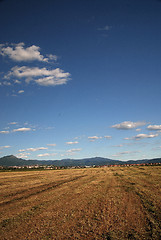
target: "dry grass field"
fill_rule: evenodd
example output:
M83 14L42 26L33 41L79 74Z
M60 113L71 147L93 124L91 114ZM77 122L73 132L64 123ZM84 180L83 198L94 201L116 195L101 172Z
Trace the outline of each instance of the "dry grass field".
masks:
M0 172L0 240L19 239L37 240L54 239L58 240L75 239L80 239L84 240L89 239L96 240L105 239L146 239L161 239L161 166L133 166L131 167L121 167L99 168L76 169L40 171L12 172Z

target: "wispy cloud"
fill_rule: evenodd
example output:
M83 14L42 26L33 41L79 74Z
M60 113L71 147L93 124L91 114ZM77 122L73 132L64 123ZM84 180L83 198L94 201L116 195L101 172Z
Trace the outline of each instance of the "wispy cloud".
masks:
M160 135L158 134L138 134L138 135L128 138L129 137L123 139L127 140L139 140L147 138L154 138Z
M33 45L29 47L25 47L25 45L22 41L22 43L14 44L1 44L0 47L0 55L9 57L11 60L19 62L23 61L27 61L27 62L31 61L35 61L36 60L42 62L49 62L47 61L52 60L56 61L57 60L57 56L56 55L48 54L47 53L47 57L44 57L40 52L40 47L35 45Z
M67 146L68 145L78 144L78 141L73 141L75 142L66 142Z
M111 156L115 157L119 157L123 155L126 155L139 153L142 151L122 151L124 152L119 152Z
M57 145L54 143L50 144L47 144L47 146L52 146L50 147L55 146Z
M4 81L0 84L6 86L11 86L11 83L8 81Z
M16 122L12 122L8 123L8 125L16 125L18 123Z
M113 128L124 130L129 130L130 129L137 128L137 127L146 125L146 122L144 121L133 122L131 121L124 121L124 122L110 126Z
M58 154L56 153L46 153L42 154L38 154L37 157L43 157L52 156L56 156Z
M102 139L102 137L94 136L90 136L87 138L91 141L94 141L100 139Z
M155 131L160 130L161 130L161 125L150 125L146 127L148 128L146 129L151 130L157 130Z
M114 145L111 147L123 147L123 144L118 144L120 145Z
M5 146L0 146L0 150L12 147L8 145Z
M20 149L19 152L24 152L29 151L33 152L42 150L46 150L49 148L43 147L39 147L35 148L30 148L24 149Z
M20 90L19 89L18 94L20 94L24 93L24 90Z
M82 150L83 149L80 148L76 149L71 149L67 150L67 154L68 153L78 152Z
M104 136L104 138L109 139L113 138L111 137L113 136Z
M110 139L113 137L108 135L107 135L105 136L89 136L88 139L92 142L96 141L96 140L105 138L106 139Z
M31 128L27 128L23 127L24 128L13 129L12 132L27 132L33 130Z
M142 130L139 128L135 130L138 132Z
M109 31L112 27L108 25L106 25L103 27L97 28L98 31Z

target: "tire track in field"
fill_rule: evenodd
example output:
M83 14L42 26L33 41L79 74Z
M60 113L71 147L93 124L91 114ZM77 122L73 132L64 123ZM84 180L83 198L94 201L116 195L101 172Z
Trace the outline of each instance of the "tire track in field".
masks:
M147 223L146 230L151 240L152 239L161 239L161 225L160 216L156 210L152 200L150 200L146 194L145 195L144 189L140 189L139 184L137 187L136 184L136 180L132 178L130 180L125 178L127 177L118 173L117 175L115 175L120 183L126 192L131 192L137 196L144 210L145 218ZM145 183L145 180L147 181L149 179L144 179L140 179L140 181ZM143 186L142 184L141 186Z
M27 193L22 196L16 197L10 200L5 201L0 203L0 206L3 206L14 202L19 200L23 200L35 195L40 194L44 192L48 191L61 186L64 184L72 182L80 179L85 177L86 176L88 175L81 175L83 176L78 176L68 180L64 180L56 182L48 183L49 184L44 184L40 186L31 188L30 190L25 190L25 191L23 190L22 192L18 192L18 195L25 192ZM15 197L17 195L16 193Z

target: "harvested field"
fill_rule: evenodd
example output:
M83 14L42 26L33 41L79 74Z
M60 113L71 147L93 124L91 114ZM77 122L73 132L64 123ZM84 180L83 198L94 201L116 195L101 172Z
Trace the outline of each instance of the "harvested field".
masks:
M43 240L48 239L80 239L84 240L89 239L147 239L161 239L161 175L161 166L134 166L132 167L114 167L79 169L15 172L0 172L0 239L4 240L15 239Z

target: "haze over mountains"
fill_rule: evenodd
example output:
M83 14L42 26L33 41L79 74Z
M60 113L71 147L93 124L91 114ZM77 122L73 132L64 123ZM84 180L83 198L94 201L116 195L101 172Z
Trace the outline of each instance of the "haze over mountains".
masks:
M135 160L124 161L114 160L106 158L98 157L89 158L79 159L73 159L53 160L26 160L19 158L16 157L12 155L8 155L10 156L5 156L1 158L0 159L0 166L21 166L40 165L48 165L63 166L67 167L68 166L91 166L95 165L97 166L106 165L125 164L130 164L153 163L159 163L161 162L161 158L150 159L146 159L134 161Z

